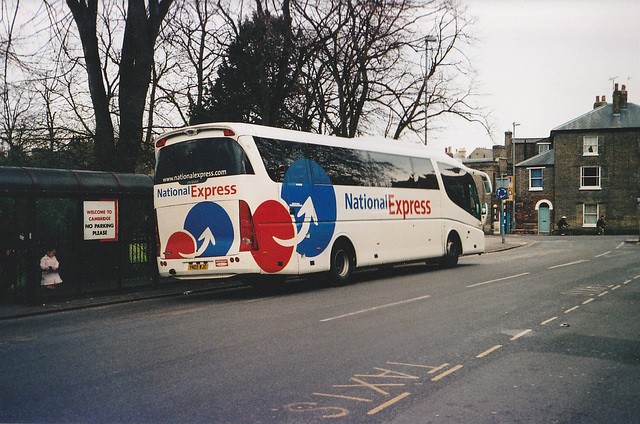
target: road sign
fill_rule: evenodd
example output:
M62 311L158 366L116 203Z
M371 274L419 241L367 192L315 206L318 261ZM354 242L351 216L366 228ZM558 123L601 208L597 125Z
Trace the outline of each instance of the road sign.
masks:
M509 192L507 188L503 187L499 187L496 191L496 195L499 199L503 200L507 198L509 194Z

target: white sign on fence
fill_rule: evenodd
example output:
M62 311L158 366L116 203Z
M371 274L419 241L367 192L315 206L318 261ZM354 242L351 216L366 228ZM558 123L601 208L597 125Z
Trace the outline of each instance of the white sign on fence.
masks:
M118 204L117 200L102 200L98 201L83 201L84 231L84 240L117 241L118 237Z

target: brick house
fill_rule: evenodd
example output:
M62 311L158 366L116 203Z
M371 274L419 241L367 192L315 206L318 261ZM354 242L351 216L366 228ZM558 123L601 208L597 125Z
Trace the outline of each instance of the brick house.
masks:
M613 95L613 103L606 103L604 96L602 101L597 97L593 110L552 130L550 137L555 153L555 219L565 214L575 234L596 234L596 221L600 215L606 215L607 233L629 234L638 232L638 198L640 194L640 106L627 102L627 93L625 85L620 91L616 83Z
M550 149L516 165L516 195L517 206L516 213L517 225L516 229L526 233L550 233L553 229L552 211L554 210L555 166L555 149Z
M598 96L592 110L551 130L549 138L512 138L511 130L506 132L504 150L494 149L493 159L466 159L468 166L490 172L494 186L500 174L512 175L515 167L516 215L516 232L549 234L561 216L567 216L572 234L595 234L597 218L605 214L608 234L637 234L639 226L640 180L640 106L626 101L628 96L625 85L619 91L617 83L613 95L613 103L607 103L605 96ZM507 201L504 208L509 211L513 211L513 202ZM494 211L499 202L494 195L492 202Z

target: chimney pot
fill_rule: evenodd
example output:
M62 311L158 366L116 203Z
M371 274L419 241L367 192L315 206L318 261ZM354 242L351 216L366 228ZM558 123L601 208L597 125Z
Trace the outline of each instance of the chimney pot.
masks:
M599 104L600 100L600 96L596 96L596 102L598 102Z
M620 113L622 106L622 95L621 91L619 91L617 82L615 85L615 89L613 93L613 114L615 115L620 114Z
M606 102L606 97L604 94L602 97L602 101L605 102Z

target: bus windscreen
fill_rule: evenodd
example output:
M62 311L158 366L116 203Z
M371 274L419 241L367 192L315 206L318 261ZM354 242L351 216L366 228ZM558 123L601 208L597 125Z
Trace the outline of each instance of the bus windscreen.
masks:
M202 138L180 143L168 145L162 148L158 154L155 176L155 184L161 184L177 182L181 184L194 184L204 182L209 178L233 175L254 174L253 168L241 146L233 139L221 137L219 138Z

